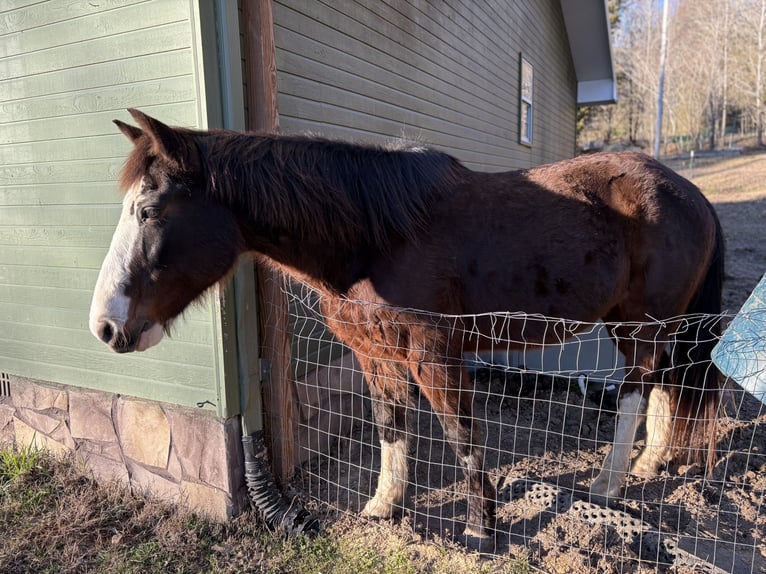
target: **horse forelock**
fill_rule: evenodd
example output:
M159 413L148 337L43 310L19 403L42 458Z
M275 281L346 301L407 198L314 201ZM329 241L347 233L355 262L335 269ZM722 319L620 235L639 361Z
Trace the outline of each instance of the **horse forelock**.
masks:
M195 135L203 132L186 128L173 128L178 136L173 143L177 145L172 150L172 156L164 157L156 151L155 145L149 135L143 134L134 141L134 147L122 167L118 179L118 188L121 192L125 193L145 177L155 162L160 162L163 170L167 171L170 176L179 175L189 171L199 169L195 157L197 153Z
M151 151L151 144L148 137L141 137L135 143L135 147L128 156L121 169L118 179L118 188L120 192L124 194L140 182L147 172L152 160Z

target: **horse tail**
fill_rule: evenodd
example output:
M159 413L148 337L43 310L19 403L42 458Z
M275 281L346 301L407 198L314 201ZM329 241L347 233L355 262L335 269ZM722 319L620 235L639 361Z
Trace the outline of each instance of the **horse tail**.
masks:
M716 225L715 243L706 274L687 308L686 314L702 314L690 319L690 326L678 334L672 357L673 367L670 372L676 413L673 424L672 447L676 461L682 464L698 463L705 466L707 472L711 473L716 460L716 435L718 410L721 404L722 390L722 380L711 358L711 353L721 334L722 290L724 275L724 240L720 223L712 206L708 204Z

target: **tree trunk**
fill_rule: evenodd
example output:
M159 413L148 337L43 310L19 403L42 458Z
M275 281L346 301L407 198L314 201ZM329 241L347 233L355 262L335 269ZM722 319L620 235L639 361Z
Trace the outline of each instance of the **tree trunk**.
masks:
M725 147L725 142L727 123L728 89L728 68L729 32L730 34L729 24L730 0L726 0L725 4L723 44L723 59L722 98L722 104L720 122L719 143Z
M669 0L663 0L663 11L661 35L660 61L659 72L659 79L657 101L657 110L655 134L654 157L658 158L660 154L660 147L662 136L662 127L663 105L665 70L667 54L667 39L668 17Z
M764 51L764 29L766 22L766 0L761 0L760 19L759 21L758 32L756 71L755 104L756 140L759 147L763 146L763 109L762 93L763 73Z
M711 151L715 150L716 144L717 120L717 113L715 97L712 91L709 94L708 102L709 112L709 148Z

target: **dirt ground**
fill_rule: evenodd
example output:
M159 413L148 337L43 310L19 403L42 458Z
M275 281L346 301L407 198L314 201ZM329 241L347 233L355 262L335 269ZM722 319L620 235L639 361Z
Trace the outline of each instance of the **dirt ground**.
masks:
M487 367L476 370L475 415L482 421L486 448L485 466L498 490L498 523L496 547L489 553L489 561L528 555L531 565L547 572L660 572L674 567L676 572L766 572L766 406L733 384L727 393L728 407L719 429L720 459L707 479L698 468L670 465L652 480L629 477L624 499L605 507L588 500L587 489L609 449L614 430L615 393L597 388L582 395L576 382L518 370ZM700 186L717 209L727 241L727 267L723 309L735 314L766 270L766 153L699 159L693 167L684 158L668 163ZM415 395L415 407L410 414L417 437L410 451L410 484L401 517L392 522L408 526L416 539L461 541L466 487L451 450L445 447L441 430L426 402ZM302 470L298 482L301 492L336 510L358 512L374 491L380 462L377 436L372 423L368 398L356 398L364 403L365 421L355 421L352 432L331 444L331 456L316 458ZM371 543L375 544L375 528L370 526Z

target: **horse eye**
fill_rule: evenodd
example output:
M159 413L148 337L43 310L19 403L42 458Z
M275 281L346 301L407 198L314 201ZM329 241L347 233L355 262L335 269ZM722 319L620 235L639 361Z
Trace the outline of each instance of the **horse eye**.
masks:
M155 220L159 218L160 212L158 208L154 207L143 207L140 213L140 218L142 222L146 222L151 220Z

